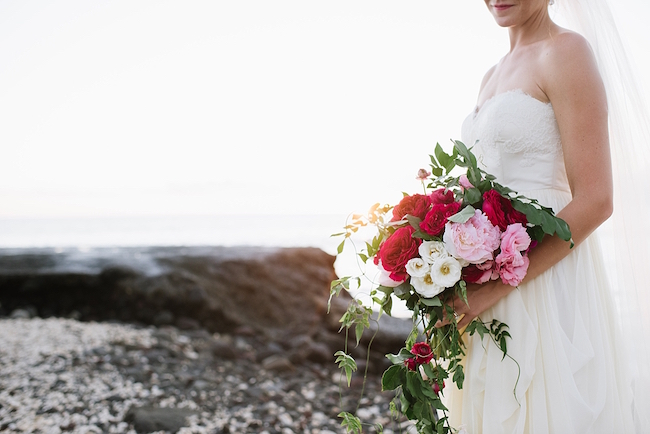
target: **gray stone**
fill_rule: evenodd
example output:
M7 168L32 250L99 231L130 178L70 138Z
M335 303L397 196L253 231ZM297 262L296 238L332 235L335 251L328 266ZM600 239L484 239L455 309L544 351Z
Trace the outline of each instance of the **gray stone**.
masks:
M125 421L133 424L137 433L149 433L155 431L166 431L174 433L187 425L187 417L196 413L186 409L146 407L130 409L125 418Z
M280 372L287 371L291 371L295 370L295 367L288 358L278 355L274 355L268 357L262 361L262 367L267 370Z
M32 317L29 311L25 309L16 309L10 314L10 318L15 319L29 319Z

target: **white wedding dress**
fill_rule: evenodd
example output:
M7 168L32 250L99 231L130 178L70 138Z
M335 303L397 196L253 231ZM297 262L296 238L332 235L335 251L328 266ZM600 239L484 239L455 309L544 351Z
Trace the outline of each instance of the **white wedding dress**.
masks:
M613 318L615 310L599 241L592 235L559 263L529 283L522 285L480 316L487 323L494 318L506 323L512 336L508 343L508 353L518 364L508 358L487 338L468 337L464 388L460 391L453 386L444 389L453 427L463 426L469 434L591 434L634 433L631 405L630 374L617 342ZM462 128L462 140L468 147L472 146L482 168L496 177L499 183L558 211L572 199L564 164L559 132L552 105L537 100L520 90L513 90L493 97L466 118Z

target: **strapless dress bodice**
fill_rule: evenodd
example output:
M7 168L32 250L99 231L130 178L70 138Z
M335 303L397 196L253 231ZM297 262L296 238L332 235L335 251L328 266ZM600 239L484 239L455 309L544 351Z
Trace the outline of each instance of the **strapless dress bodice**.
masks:
M552 105L541 101L517 89L495 95L467 117L463 123L461 138L468 147L472 146L480 167L497 178L497 182L521 193L547 189L552 189L570 192L564 162L559 130Z

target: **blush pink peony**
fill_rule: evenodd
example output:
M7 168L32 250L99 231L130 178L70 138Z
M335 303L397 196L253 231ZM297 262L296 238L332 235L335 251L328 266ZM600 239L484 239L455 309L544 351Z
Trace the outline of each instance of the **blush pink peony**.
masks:
M446 248L451 255L473 264L479 264L494 258L493 254L500 244L500 230L491 223L485 214L479 210L475 210L475 214L466 223L456 223L448 222L445 227L443 238Z
M496 262L499 275L503 283L512 286L518 286L524 278L527 272L529 264L529 258L526 256L519 256L501 257L498 254Z

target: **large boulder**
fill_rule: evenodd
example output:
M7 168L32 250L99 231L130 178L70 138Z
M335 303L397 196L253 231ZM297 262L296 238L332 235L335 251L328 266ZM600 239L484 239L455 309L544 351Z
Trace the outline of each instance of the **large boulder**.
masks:
M327 314L330 283L334 278L334 257L316 248L204 247L145 247L141 248L51 249L0 249L0 315L27 318L31 316L61 316L84 320L104 321L113 320L161 326L170 325L183 329L202 329L221 333L255 334L279 345L267 355L287 354L291 363L306 361L333 361L333 353L344 348L345 333L339 334L339 321L352 298L345 292L332 300L330 315ZM411 321L383 317L380 322L379 332L372 345L371 367L377 371L386 365L385 353L399 351L412 326ZM359 360L366 360L366 348L372 334L369 330L358 347L354 345L352 334L348 346Z
M203 247L108 248L80 251L76 249L55 250L49 249L0 251L0 299L2 314L6 315L18 308L28 307L42 316L59 315L74 315L87 320L101 320L114 319L147 323L173 323L189 328L197 326L220 332L229 332L242 327L268 334L291 331L313 334L325 319L330 282L335 276L333 269L334 257L316 248Z

